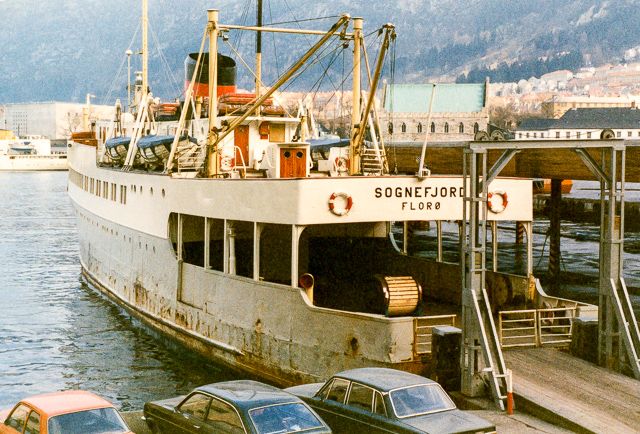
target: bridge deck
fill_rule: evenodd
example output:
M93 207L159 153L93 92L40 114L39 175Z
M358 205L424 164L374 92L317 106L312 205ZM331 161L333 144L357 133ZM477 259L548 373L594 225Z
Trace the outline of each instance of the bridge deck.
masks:
M558 350L547 348L521 350L509 350L504 352L507 367L512 369L514 378L514 392L517 402L520 397L536 405L546 409L558 417L575 424L575 429L584 432L607 433L640 433L640 381L607 370Z

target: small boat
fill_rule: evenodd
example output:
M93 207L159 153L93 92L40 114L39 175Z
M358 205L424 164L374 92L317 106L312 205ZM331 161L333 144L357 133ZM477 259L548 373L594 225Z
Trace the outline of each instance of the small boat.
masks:
M113 137L115 138L108 139L105 143L105 149L110 158L115 162L122 162L126 158L130 142L131 142L131 137Z

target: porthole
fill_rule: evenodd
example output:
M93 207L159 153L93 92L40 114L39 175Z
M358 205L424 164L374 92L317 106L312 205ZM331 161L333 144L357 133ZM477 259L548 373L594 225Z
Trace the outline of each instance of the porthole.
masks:
M301 151L297 151L296 153L296 157L298 158L302 158L303 156L303 152Z
M156 253L156 249L154 245L152 248L153 253L155 254Z

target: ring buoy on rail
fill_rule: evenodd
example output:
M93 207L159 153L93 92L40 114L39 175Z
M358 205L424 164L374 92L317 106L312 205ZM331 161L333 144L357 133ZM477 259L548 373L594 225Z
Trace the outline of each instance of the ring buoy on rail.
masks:
M349 170L349 159L346 157L336 157L334 161L334 164L337 172L345 172Z
M503 212L506 208L508 204L508 197L506 191L495 190L497 191L489 192L487 198L488 206L488 210L496 214Z
M350 209L352 208L353 202L352 198L349 194L342 192L338 192L332 194L329 199L328 203L329 209L332 213L338 216L343 216L349 213Z

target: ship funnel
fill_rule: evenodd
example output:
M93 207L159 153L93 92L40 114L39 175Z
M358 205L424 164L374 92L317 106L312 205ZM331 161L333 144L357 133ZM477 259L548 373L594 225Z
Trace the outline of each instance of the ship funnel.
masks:
M236 62L232 58L218 53L218 80L217 93L218 97L227 94L236 92ZM196 82L194 85L194 97L209 97L208 83L209 79L208 74L209 54L205 52L202 56L201 66L196 75ZM189 87L195 68L198 57L198 53L190 53L186 58L184 62L185 76L185 90Z

